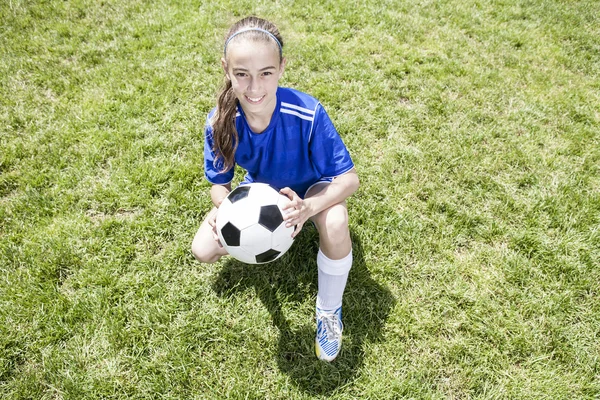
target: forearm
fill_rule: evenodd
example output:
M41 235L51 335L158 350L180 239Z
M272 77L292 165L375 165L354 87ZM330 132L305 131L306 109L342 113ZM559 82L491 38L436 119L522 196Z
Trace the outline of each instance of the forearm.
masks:
M223 200L225 199L231 190L231 183L224 185L213 185L210 190L211 199L214 205L218 208Z
M311 216L315 215L328 208L334 205L342 202L356 191L359 186L359 180L355 170L354 169L342 175L337 177L319 193L304 200L305 202L309 204Z

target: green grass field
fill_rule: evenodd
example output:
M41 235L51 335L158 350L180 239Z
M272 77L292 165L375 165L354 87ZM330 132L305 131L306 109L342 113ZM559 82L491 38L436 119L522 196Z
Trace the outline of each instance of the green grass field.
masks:
M4 399L358 399L600 399L600 13L594 0L298 1L47 1L7 0L0 2L0 397ZM219 63L224 35L230 24L251 13L270 19L280 26L289 63L282 84L313 94L324 104L354 158L362 188L348 200L355 259L344 298L345 332L343 352L332 365L317 361L313 354L317 232L308 226L282 261L250 267L228 259L210 266L197 263L189 250L194 233L211 205L202 165L203 127L222 77Z

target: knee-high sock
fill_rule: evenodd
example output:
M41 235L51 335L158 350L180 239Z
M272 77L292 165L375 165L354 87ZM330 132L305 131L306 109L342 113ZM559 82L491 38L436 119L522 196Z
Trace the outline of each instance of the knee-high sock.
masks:
M347 280L352 264L352 251L344 258L337 260L332 260L325 256L320 249L317 256L318 276L318 284L317 307L323 310L334 310L342 305L342 299Z

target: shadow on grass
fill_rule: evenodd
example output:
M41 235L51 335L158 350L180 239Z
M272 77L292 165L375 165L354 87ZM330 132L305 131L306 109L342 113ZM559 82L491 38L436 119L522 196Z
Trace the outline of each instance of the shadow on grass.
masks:
M314 303L317 291L317 275L316 256L318 249L318 234L312 226L305 228L290 251L281 259L269 264L250 266L229 258L214 282L213 288L220 296L230 296L247 289L253 289L269 312L279 333L277 360L280 370L289 376L300 389L312 394L327 394L352 382L363 364L366 343L380 340L383 326L395 301L390 291L373 280L366 265L360 240L352 233L354 262L344 294L343 309L344 333L342 350L335 361L331 363L320 361L316 358L314 351L315 328L314 313ZM282 307L282 300L300 306L310 300L310 315L306 315L306 322L299 327L293 326L284 315L283 308L290 309L289 305Z

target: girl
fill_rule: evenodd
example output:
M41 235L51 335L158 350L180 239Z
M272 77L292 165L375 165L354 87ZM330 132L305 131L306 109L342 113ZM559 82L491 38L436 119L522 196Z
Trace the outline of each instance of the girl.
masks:
M205 131L205 177L212 185L210 192L214 207L205 218L193 240L192 253L201 262L214 263L227 253L219 242L215 227L218 207L230 191L236 163L248 171L242 183L263 182L277 188L290 199L285 219L288 226L297 226L292 235L296 237L307 220L312 220L319 234L318 269L318 290L316 306L317 331L315 345L317 358L329 361L334 360L340 350L343 325L341 319L342 296L352 262L352 250L345 199L357 190L359 181L349 154L322 105L313 97L295 90L277 86L287 64L283 54L283 41L277 28L271 22L255 17L247 17L233 25L226 38L221 62L225 77L224 86L218 96L217 106L208 115Z

